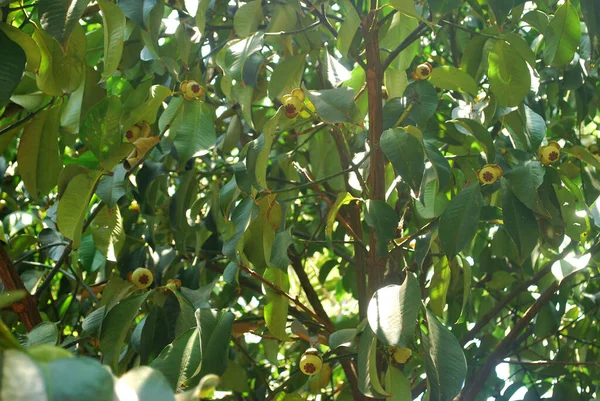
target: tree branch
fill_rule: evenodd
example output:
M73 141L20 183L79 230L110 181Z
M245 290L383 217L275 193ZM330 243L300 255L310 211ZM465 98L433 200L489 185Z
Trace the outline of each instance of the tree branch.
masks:
M423 32L430 27L424 23L420 23L395 49L391 51L382 64L382 70L385 71L397 56L404 50L409 46L416 40L421 37Z

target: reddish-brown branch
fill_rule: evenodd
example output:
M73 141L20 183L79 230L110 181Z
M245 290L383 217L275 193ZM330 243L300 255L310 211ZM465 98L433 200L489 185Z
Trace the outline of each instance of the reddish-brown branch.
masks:
M29 293L14 266L11 260L3 246L0 246L0 279L6 291L13 291L18 290L25 291L26 295L24 299L13 304L12 308L19 316L20 321L24 324L27 330L30 331L38 324L42 322L41 316L37 308L37 304L35 298Z

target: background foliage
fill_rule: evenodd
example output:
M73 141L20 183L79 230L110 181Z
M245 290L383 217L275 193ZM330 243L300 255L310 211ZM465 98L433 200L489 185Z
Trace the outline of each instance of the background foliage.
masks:
M600 5L594 0L468 0L317 1L123 0L0 0L0 151L1 194L0 400L92 399L190 400L194 399L275 400L389 398L393 400L592 400L600 398L598 227L600 222L599 114ZM328 366L310 379L298 370L299 357L311 346L318 348ZM306 94L299 116L290 119L281 101L296 87ZM127 278L138 266L152 270L155 284L140 291ZM480 184L477 173L487 164L498 164L504 175L489 186ZM539 152L552 141L560 146L560 159L549 164ZM189 97L183 81L197 81L203 93ZM434 66L427 80L413 74L426 62ZM409 360L396 359L398 348L413 351Z

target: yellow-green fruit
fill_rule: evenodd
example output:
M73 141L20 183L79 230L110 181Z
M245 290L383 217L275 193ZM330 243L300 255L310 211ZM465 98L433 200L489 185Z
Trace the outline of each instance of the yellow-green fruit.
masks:
M541 147L538 152L540 160L543 165L547 166L559 160L560 156L560 145L556 142L550 142L547 146Z
M431 73L433 69L433 68L430 63L427 62L422 64L418 65L412 74L413 79L424 80L429 79Z
M295 118L298 114L300 112L304 109L304 104L302 100L295 96L289 95L285 95L282 99L283 104L286 117L291 118Z
M398 348L394 351L393 355L394 361L397 363L405 363L411 358L412 354L412 350L408 348Z
M298 99L303 102L305 99L305 95L302 89L301 88L297 88L293 90L292 90L290 94L294 97Z
M205 91L204 89L198 82L194 81L187 81L187 82L184 86L182 83L182 91L185 99L190 100L203 96Z
M315 375L321 371L323 364L322 358L319 354L317 349L313 348L308 348L305 352L301 357L299 366L301 371L306 375L312 376Z
M332 369L328 363L324 363L320 372L317 374L309 378L308 382L308 386L312 394L319 394L323 388L327 387L331 381Z
M482 184L486 185L490 185L496 182L500 178L502 177L503 173L501 167L496 164L485 164L483 168L477 171L477 175L478 179Z
M132 283L139 289L146 289L152 284L153 280L153 273L149 269L143 268L137 268L132 274L131 279Z

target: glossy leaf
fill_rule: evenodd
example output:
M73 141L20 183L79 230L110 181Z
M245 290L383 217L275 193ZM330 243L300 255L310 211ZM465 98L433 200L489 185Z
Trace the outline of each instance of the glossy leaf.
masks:
M355 120L357 112L356 104L354 100L355 92L352 88L345 87L343 88L329 89L317 91L305 91L306 95L314 105L318 114L329 123L351 123Z
M381 148L398 173L414 192L418 194L421 183L425 167L423 146L419 139L409 133L404 129L400 128L394 128L384 131L381 137Z
M96 186L97 181L100 177L100 173L95 171L89 171L87 172L78 174L72 177L65 186L64 191L60 197L57 214L57 225L62 234L73 241L73 248L76 249L79 247L85 217L88 210L88 204ZM59 182L66 178L62 178L63 173L59 178Z
M474 238L479 222L480 211L483 204L483 200L480 188L479 183L472 183L453 198L448 206L440 218L439 235L443 249L450 260L465 247Z
M16 89L25 68L26 59L26 55L23 49L6 35L1 29L0 31L0 108L4 106L7 103L15 89Z
M421 292L418 283L412 274L408 273L402 285L391 285L377 290L369 302L367 315L369 324L372 330L383 344L400 347L409 347L412 343L417 319L421 306Z
M455 91L464 91L476 97L478 90L477 85L473 78L469 74L451 66L441 66L433 69L430 76L429 82L433 85L439 88Z
M39 113L25 128L20 141L17 158L22 179L29 194L35 199L46 196L57 184L60 172L63 166L58 145L59 133L59 114L61 110L60 106L54 106Z
M546 63L555 66L563 66L569 63L572 59L579 45L579 41L581 37L581 28L576 7L568 0L557 9L553 19L551 21L545 34L546 40L546 48L544 52L544 59Z
M66 45L71 35L91 0L39 0L38 9L41 24L45 31L57 40L61 45Z
M26 71L32 72L36 72L39 68L41 60L41 56L40 51L37 45L30 35L19 29L10 25L4 23L0 23L0 30L12 41L19 45L25 53L26 57ZM11 55L14 60L20 50L15 49L16 52ZM10 43L5 46L0 47L5 51L10 48ZM17 80L15 80L10 82L16 87ZM2 77L8 76L3 72ZM7 62L3 56L2 61Z
M521 260L525 260L537 244L539 234L537 222L533 211L523 204L513 193L508 186L506 180L503 180L502 201L502 208L504 224L506 230L517 246Z
M529 70L525 62L518 51L503 41L496 41L488 55L488 75L492 92L496 95L499 104L508 107L517 106L529 92L531 83Z
M160 354L149 366L162 373L167 380L173 390L181 389L187 380L199 373L201 367L202 357L202 350L200 338L200 332L198 328L192 328L187 331L162 350Z
M467 363L462 348L455 337L443 324L438 321L436 315L427 309L427 323L429 334L422 334L422 339L425 352L425 364L427 375L428 386L430 390L430 401L450 401L458 394L461 389L466 378L467 370Z
M126 21L125 15L119 7L113 3L107 0L100 0L98 3L102 11L104 27L104 42L105 46L104 63L104 69L102 73L102 78L107 79L113 74L119 65L123 51L124 45Z

